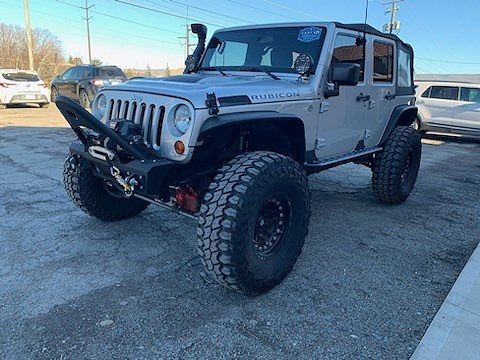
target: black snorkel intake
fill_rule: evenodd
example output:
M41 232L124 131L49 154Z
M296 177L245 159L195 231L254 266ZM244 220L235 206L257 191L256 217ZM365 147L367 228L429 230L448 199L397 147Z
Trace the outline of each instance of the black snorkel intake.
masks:
M188 56L185 62L186 67L184 73L187 74L194 72L197 69L199 61L205 49L206 38L207 32L207 27L202 24L192 24L191 27L192 32L198 36L198 43L192 55L188 55Z

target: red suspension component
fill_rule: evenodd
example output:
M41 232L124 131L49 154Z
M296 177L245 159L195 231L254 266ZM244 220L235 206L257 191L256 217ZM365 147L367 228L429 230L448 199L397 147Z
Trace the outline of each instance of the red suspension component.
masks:
M189 186L179 187L176 191L175 200L178 206L184 210L188 212L194 213L198 211L200 206L199 196L198 193Z

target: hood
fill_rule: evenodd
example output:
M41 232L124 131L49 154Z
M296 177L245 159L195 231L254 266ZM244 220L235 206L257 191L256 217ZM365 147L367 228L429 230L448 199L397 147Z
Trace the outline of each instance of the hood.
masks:
M105 88L117 91L122 91L157 94L181 98L191 102L196 109L206 108L205 102L208 93L214 93L221 104L222 98L226 98L225 103L235 103L236 98L248 96L252 103L280 102L292 100L312 99L316 94L311 84L293 79L287 79L275 80L267 75L249 76L198 74L186 74L162 78L139 78L130 80L113 88Z

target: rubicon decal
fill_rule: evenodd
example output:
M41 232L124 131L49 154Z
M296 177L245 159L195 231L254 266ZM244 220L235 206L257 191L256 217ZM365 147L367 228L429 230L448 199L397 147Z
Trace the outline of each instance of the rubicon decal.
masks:
M251 95L251 99L255 101L256 100L280 99L286 99L299 98L301 93L297 92L282 92L280 93L261 94L257 95Z

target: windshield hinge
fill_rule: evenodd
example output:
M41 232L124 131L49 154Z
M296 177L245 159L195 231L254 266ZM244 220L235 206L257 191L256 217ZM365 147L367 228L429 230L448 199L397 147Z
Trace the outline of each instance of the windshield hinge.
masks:
M206 105L209 110L209 114L211 115L215 115L219 113L219 109L217 103L217 99L215 93L207 93Z

